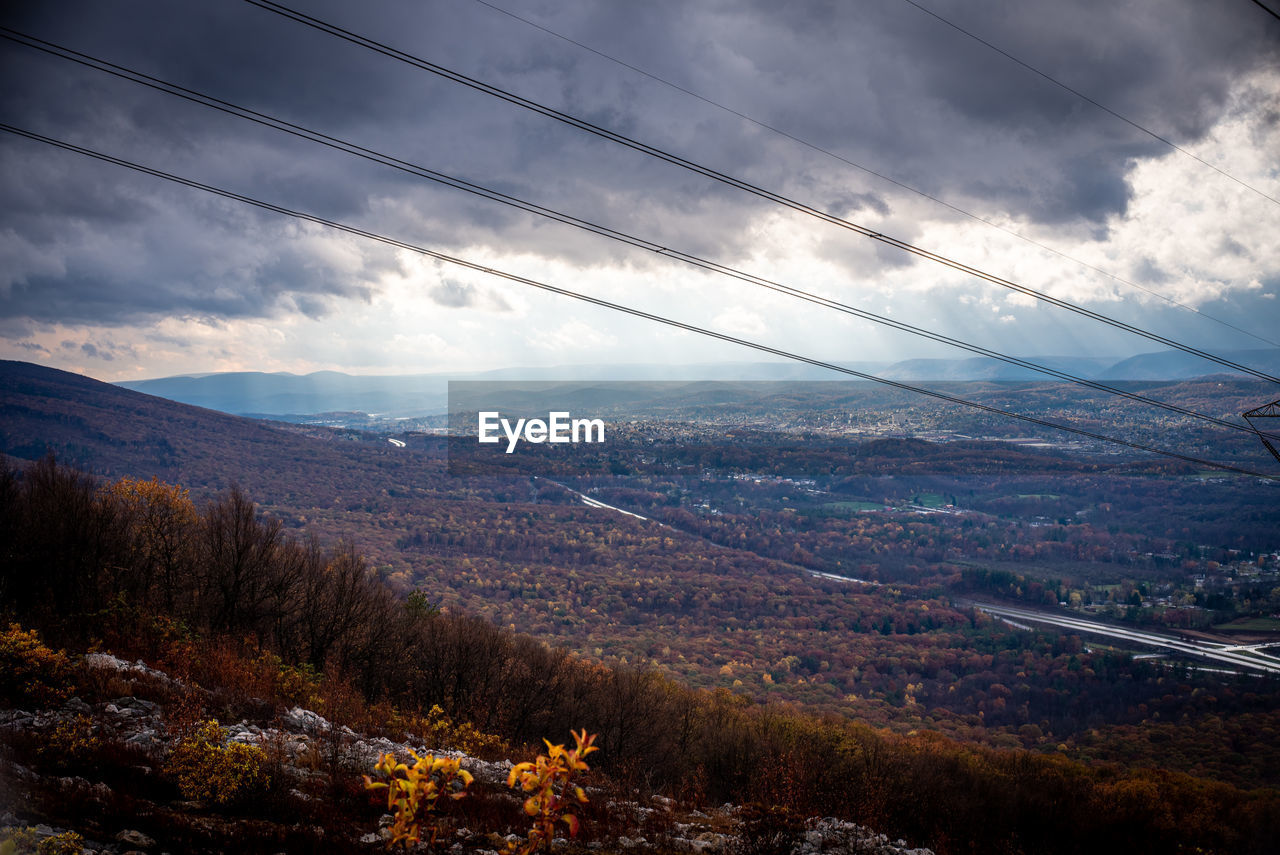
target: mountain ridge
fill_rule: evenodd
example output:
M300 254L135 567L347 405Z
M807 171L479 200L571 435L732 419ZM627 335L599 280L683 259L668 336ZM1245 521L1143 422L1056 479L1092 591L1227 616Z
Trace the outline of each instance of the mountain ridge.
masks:
M363 466L378 472L389 454L421 454L422 448L398 449L354 432L314 428L304 429L278 422L268 423L150 395L69 372L30 363L0 360L0 396L5 413L0 422L0 453L19 460L36 460L48 453L93 473L110 477L125 475L181 483L197 492L217 492L235 483L268 500L303 489L330 497L353 491L355 474Z
M447 385L450 380L673 381L700 380L735 381L821 381L841 378L824 369L796 363L712 363L681 365L638 364L622 365L572 365L532 368L507 368L473 372L390 375L355 375L329 370L300 375L283 372L236 372L193 374L114 383L123 388L226 413L260 416L283 416L341 412L361 412L393 417L417 417L444 413L447 407ZM1027 359L1051 369L1090 380L1119 381L1185 380L1225 373L1204 360L1180 351L1164 351L1123 358L1107 357L1038 356ZM893 362L841 362L844 367L902 382L933 382L1022 381L1047 379L1042 373L983 356L964 359L921 358ZM1273 374L1280 374L1280 349L1230 351L1225 357Z

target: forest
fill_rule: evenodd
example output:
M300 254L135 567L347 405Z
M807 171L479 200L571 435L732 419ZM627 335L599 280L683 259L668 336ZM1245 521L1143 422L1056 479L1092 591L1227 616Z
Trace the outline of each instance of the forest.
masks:
M181 486L127 478L105 483L46 459L18 470L6 465L0 473L0 517L5 551L0 593L9 619L70 652L105 649L146 659L208 689L198 703L226 718L257 704L286 703L279 675L291 675L293 696L304 691L335 720L393 729L436 706L502 745L518 746L578 726L600 734L600 769L626 787L660 792L693 805L756 803L797 815L839 815L947 852L1171 851L1181 846L1221 852L1267 852L1280 820L1280 795L1166 770L1082 763L1064 750L1046 753L961 743L932 731L904 734L774 701L756 702L730 691L689 688L640 663L603 665L430 598L429 590L401 600L366 563L353 542L327 547L259 512L249 496L234 488L198 507ZM987 687L985 714L1023 702L1020 689L988 680L1037 656L1062 664L1050 677L1062 699L1111 680L1121 661L1081 653L1069 638L1026 653L1004 649L969 615L938 605L931 627L890 609L862 634L893 640L941 631L967 633L975 648L965 663L921 652L916 662L878 660L887 671L951 666ZM738 599L717 605L688 602L691 615L710 608L720 622L763 611L744 582ZM633 539L634 554L682 560L663 540ZM357 791L342 801L342 819L354 822L374 811ZM11 667L2 689L11 703L33 690ZM821 673L824 663L797 657L781 680ZM515 526L515 520L490 521L478 532ZM253 681L265 663L278 679ZM1170 695L1183 691L1180 682L1164 680ZM807 615L814 620L842 619L834 613ZM512 579L512 593L529 583Z
M989 440L839 439L758 428L730 432L668 422L662 429L677 454L637 448L607 478L450 477L439 436L403 432L401 448L363 430L255 422L175 404L36 366L5 364L0 386L13 409L0 428L2 448L16 455L3 481L4 608L13 620L72 652L98 648L191 672L281 705L300 701L238 673L274 661L296 683L364 729L440 709L444 715L514 747L581 726L602 734L601 769L624 787L654 788L694 804L766 802L785 778L793 810L847 817L941 851L1076 851L1101 846L1103 817L1130 816L1135 828L1166 824L1148 840L1172 840L1186 811L1171 809L1171 786L1214 818L1245 810L1236 834L1204 831L1202 849L1248 852L1250 834L1267 839L1280 751L1277 685L1267 677L1199 671L1188 662L1135 658L1136 651L1047 629L1013 627L962 603L978 594L1058 609L1116 609L1113 619L1167 625L1193 615L1197 625L1265 627L1272 608L1278 511L1268 481L1206 474L1187 465L1083 454ZM1065 807L1033 806L1020 776L1066 776ZM1152 801L1138 814L1088 808L1121 783ZM230 717L255 708L243 698L217 711ZM648 519L582 504L584 495ZM40 448L85 468L40 459ZM219 665L196 654L217 649Z

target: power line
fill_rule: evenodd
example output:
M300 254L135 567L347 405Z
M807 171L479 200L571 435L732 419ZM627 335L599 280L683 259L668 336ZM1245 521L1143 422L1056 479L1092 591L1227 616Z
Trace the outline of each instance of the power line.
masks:
M581 42L529 19L484 0L473 0L477 3L547 34L757 126L939 205L970 219L983 224L1122 284L1142 291L1171 305L1200 316L1215 323L1269 345L1280 347L1280 343L1221 319L1136 282L1116 274L956 205L779 128Z
M217 98L2 26L0 37L107 74L355 156L456 189L678 261L882 325L1100 391L1235 430L1253 433L1253 428L1035 363L903 322L700 257L549 208L470 182Z
M1280 378L1129 324L1014 282L847 220L610 130L365 37L267 0L244 0L248 3L360 46L594 135L783 206L982 280L1022 294L1158 343L1279 385Z
M91 149L0 122L0 130L191 188L196 189L279 214L312 223L537 289L761 352L958 405L1048 428L1173 459L1268 480L1280 480L1280 476L1270 475L1169 450L1126 440L1004 409L906 383L878 376L694 325L525 277L349 225L285 207L162 171Z
M902 0L910 5L1044 79L1182 154L1194 160L1267 200L1280 205L1280 199L1270 195L1185 149L1168 139L1119 113L1076 89L1062 82L977 35L913 0Z
M1272 9L1261 2L1261 0L1253 0L1254 3L1271 15L1279 20L1280 20L1280 13Z

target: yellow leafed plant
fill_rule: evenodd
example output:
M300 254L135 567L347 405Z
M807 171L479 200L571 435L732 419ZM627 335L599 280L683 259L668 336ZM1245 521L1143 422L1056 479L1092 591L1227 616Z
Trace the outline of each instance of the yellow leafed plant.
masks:
M175 779L184 797L225 806L245 801L269 788L270 780L266 767L266 754L260 746L227 742L225 730L213 719L199 724L194 732L182 739L173 751L166 765L166 772Z
M33 703L47 705L59 704L71 695L70 676L70 662L65 652L52 650L42 642L36 630L24 630L18 623L11 623L7 630L0 630L0 701L12 703Z
M34 828L0 828L0 855L80 855L84 850L82 837L75 832L65 831L39 839Z
M508 786L530 794L524 803L524 812L534 820L523 845L509 844L509 851L518 855L532 855L539 850L550 853L556 824L562 821L567 825L570 836L576 836L581 823L574 810L579 805L587 803L587 798L581 786L574 783L574 776L579 772L588 770L589 766L582 758L598 749L593 744L596 735L589 735L584 728L581 732L571 732L577 745L572 749L567 749L562 745L553 745L547 740L548 753L537 757L536 761L517 764L510 770Z
M387 807L394 815L389 845L409 847L422 839L421 827L423 815L433 813L441 795L456 801L465 796L465 790L473 781L472 775L461 767L460 759L428 755L421 757L410 751L415 762L412 766L397 761L393 753L384 754L375 768L387 781L373 781L370 776L364 776L366 788L373 790L387 789ZM440 828L433 822L427 844L433 845Z

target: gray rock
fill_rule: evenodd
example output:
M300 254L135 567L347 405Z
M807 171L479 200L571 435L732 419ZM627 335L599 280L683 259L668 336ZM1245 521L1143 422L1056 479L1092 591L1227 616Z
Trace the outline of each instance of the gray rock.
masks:
M125 741L129 744L135 745L142 748L152 748L162 743L155 730L144 729L128 737Z
M311 733L316 733L329 730L333 727L330 722L318 713L299 707L294 707L282 716L284 722L288 727Z
M123 830L117 834L115 838L117 842L139 849L150 849L156 846L156 841L138 830Z
M18 729L28 727L32 725L35 719L34 713L18 709L0 711L0 727L4 727Z
M154 716L158 714L159 708L157 703L130 696L113 699L108 709L114 705L117 714L132 717Z
M92 708L86 703L78 697L72 697L63 704L62 710L75 715L92 715Z

